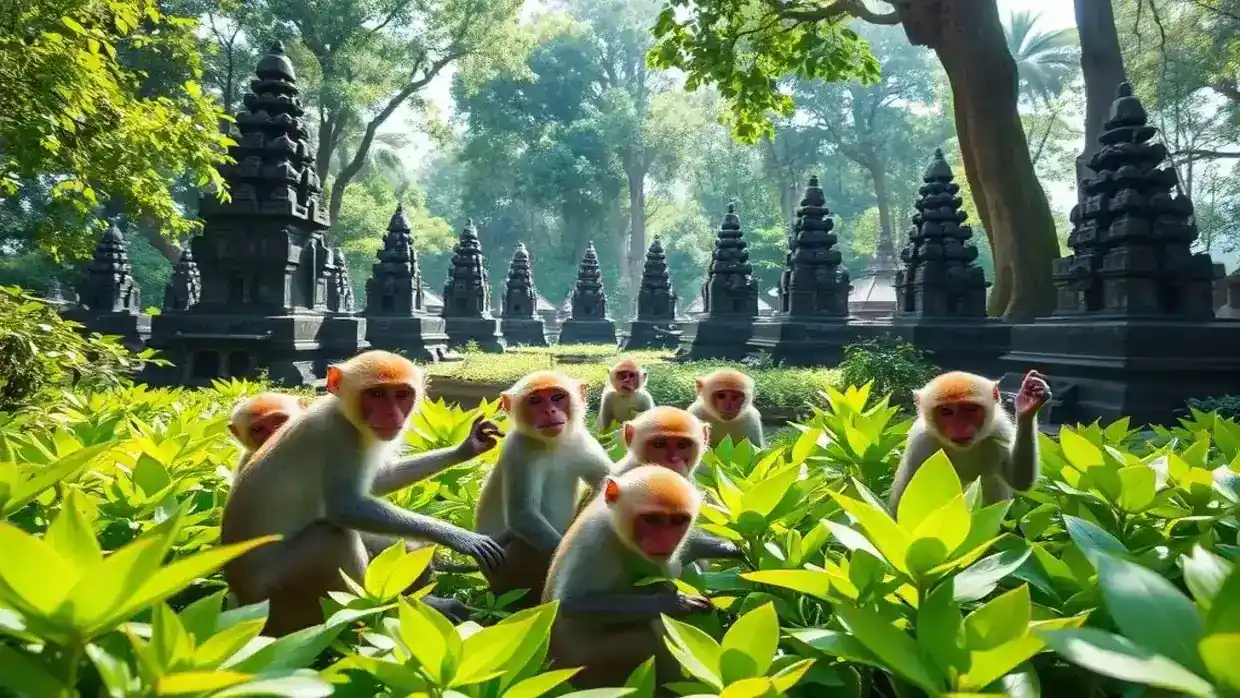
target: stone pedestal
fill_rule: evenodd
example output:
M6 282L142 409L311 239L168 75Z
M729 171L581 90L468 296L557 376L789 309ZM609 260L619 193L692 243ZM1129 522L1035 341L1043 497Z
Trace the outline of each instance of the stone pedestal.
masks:
M843 347L856 341L856 335L851 329L847 317L835 319L804 319L780 315L769 319L760 319L752 324L752 336L748 343L749 350L768 356L776 363L789 366L834 366L843 359Z
M616 345L618 341L615 324L610 319L602 320L581 320L574 318L569 318L562 323L560 329L559 344L607 344Z
M472 341L480 351L491 353L503 353L506 348L506 341L500 330L500 320L493 318L478 318L450 317L445 319L445 330L448 340L448 345L453 349L463 349Z
M271 381L290 386L309 386L325 375L328 364L349 359L355 352L351 347L341 348L339 339L349 328L324 329L328 318L322 315L252 316L237 314L216 314L188 311L161 314L152 318L153 334L160 336L160 352L177 358L171 367L153 367L148 370L148 382L163 385L208 386L217 378L256 379L264 369ZM333 338L338 340L334 354L331 345Z
M471 342L484 352L502 353L505 349L505 341L499 329L499 321L491 315L490 288L489 279L477 231L471 218L463 230L454 251L447 281L444 286L442 314L449 346L454 349L461 349Z
M570 299L571 316L562 323L559 338L559 344L617 344L617 336L614 321L607 315L605 290L603 286L597 253L591 241L583 256L579 269L579 274Z
M510 261L501 311L500 330L507 345L548 346L544 317L539 313L540 298L533 280L531 261L528 251L524 244L519 242Z
M706 316L694 322L684 324L680 345L681 351L689 360L720 359L738 361L745 358L750 352L749 342L753 339L755 317L740 315L721 314Z
M79 306L67 308L61 312L61 316L68 320L81 323L87 332L96 332L102 335L115 335L121 337L121 344L131 351L138 352L146 348L152 332L152 317L143 313L122 311L118 312L95 312Z
M695 312L696 321L685 326L680 345L681 353L691 360L716 358L721 359L740 360L750 352L748 344L753 334L752 326L759 313L758 289L735 205L730 203L716 236L709 272L701 287L701 308Z
M849 327L854 336L848 343L888 335L899 339L928 353L930 360L944 371L961 370L995 379L1002 377L1008 366L1002 359L1010 347L1012 325L1001 320L984 318L937 319L895 316L892 320L874 321L853 321Z
M630 324L628 335L623 345L625 349L673 349L679 344L681 332L676 323L676 297L667 267L666 256L660 240L656 238L647 251L641 284L637 299L637 316Z
M513 318L503 317L500 321L500 331L507 346L519 346L544 347L548 344L545 321L541 318Z
M399 204L390 221L366 288L366 339L372 348L400 352L413 361L434 362L446 358L448 341L443 319L428 312L417 252L413 245L412 234L402 209Z
M142 313L141 292L133 277L124 237L114 222L105 232L93 253L92 259L86 268L86 275L78 291L79 305L63 306L62 316L83 325L86 332L120 336L122 344L132 351L139 351L145 348L151 332L151 317Z
M678 324L671 320L643 320L639 319L631 322L629 328L629 333L622 347L627 350L648 349L674 349L681 343L682 331Z

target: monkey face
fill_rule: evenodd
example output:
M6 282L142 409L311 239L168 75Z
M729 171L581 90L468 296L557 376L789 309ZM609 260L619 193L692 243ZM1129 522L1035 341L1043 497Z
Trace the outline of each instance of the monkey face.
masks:
M246 431L252 450L262 445L281 427L288 421L289 416L281 412L275 412L254 420Z
M691 438L679 437L656 436L644 444L640 455L643 462L657 464L671 469L683 475L687 473L698 461L700 448L698 442Z
M521 407L523 421L531 426L541 435L547 438L555 438L563 432L571 418L572 409L570 395L564 390L557 387L532 391L527 397Z
M376 386L363 392L360 398L360 412L365 423L377 438L384 441L389 441L399 436L416 402L417 392L410 386L401 384Z
M624 369L615 372L613 380L613 387L621 393L630 394L640 387L640 375L635 371Z
M735 419L745 406L746 395L743 391L732 389L721 389L713 392L711 396L711 404L718 415L725 420Z
M976 438L986 418L985 408L974 402L952 402L938 404L933 411L933 421L940 433L956 446L970 446Z
M649 510L637 514L633 522L633 534L634 542L642 553L653 560L660 561L669 557L674 553L686 534L693 518L687 511Z

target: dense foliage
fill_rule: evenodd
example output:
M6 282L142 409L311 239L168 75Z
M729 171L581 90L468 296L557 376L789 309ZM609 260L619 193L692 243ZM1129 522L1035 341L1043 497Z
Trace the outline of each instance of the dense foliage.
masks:
M1136 695L1123 681L1204 697L1240 695L1236 665L1240 591L1236 515L1240 502L1240 424L1196 411L1178 427L1140 438L1125 422L1063 430L1057 439L1041 436L1044 477L1037 490L1010 502L981 507L976 486L964 488L942 456L927 462L895 513L881 501L909 425L885 400L873 401L868 388L829 389L793 444L763 452L726 442L708 455L699 481L713 499L702 515L703 528L736 542L746 553L741 565L689 572L679 584L710 596L717 609L688 623L665 618L669 644L684 671L678 693L725 696L863 696L919 689L929 694ZM225 609L218 567L256 543L218 547L219 506L227 495L235 449L225 435L226 412L234 399L260 386L223 383L202 391L124 388L92 393L66 393L40 411L5 416L0 433L0 601L0 694L26 696L108 695L112 696L409 695L528 698L563 693L574 670L542 671L554 603L509 615L476 575L440 575L436 592L458 595L476 610L477 621L456 627L402 590L428 563L431 553L390 550L328 603L328 622L273 642L260 636L265 607ZM470 526L474 499L493 452L392 496L401 505ZM503 420L492 403L470 413L439 403L425 403L407 439L411 451L427 450L461 440L478 412ZM589 696L651 696L652 676L644 668L623 688Z

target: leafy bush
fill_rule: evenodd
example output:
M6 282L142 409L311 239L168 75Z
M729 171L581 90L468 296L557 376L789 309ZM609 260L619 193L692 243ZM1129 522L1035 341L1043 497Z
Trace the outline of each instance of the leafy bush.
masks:
M1220 397L1192 398L1187 401L1187 408L1201 412L1211 412L1227 418L1234 419L1240 416L1240 396L1232 395L1225 395Z
M890 395L893 402L901 407L912 406L911 392L921 387L940 371L929 359L927 354L912 345L885 335L849 345L844 348L844 359L839 366L841 384L855 386L873 383L876 392Z
M826 386L807 419L766 451L726 441L707 455L698 480L710 500L698 524L742 548L744 560L686 570L679 587L711 598L716 610L698 619L663 619L669 648L684 672L673 688L683 695L775 697L953 695L1137 696L1146 687L1192 696L1230 698L1240 695L1240 573L1236 572L1240 505L1240 423L1196 410L1176 428L1157 428L1149 438L1120 422L1063 429L1057 438L1040 436L1043 476L1038 488L1013 500L982 507L976 482L964 487L943 455L931 458L913 479L897 511L888 511L883 499L909 424L870 384L841 390ZM210 390L151 390L140 386L68 395L42 412L0 415L0 695L223 696L435 696L465 698L536 698L569 692L574 668L543 665L556 603L510 614L476 574L438 574L435 593L456 595L476 611L475 620L456 626L402 590L425 569L433 552L390 548L344 591L326 600L327 622L274 642L260 636L265 606L225 609L219 566L251 545L218 546L218 522L236 452L223 427L231 401L264 386L223 381ZM493 452L391 496L402 506L467 525ZM458 441L478 414L496 415L494 402L469 411L438 402L425 404L407 438L411 450L432 449ZM582 693L577 698L653 698L654 678L647 663L620 689Z
M0 288L0 409L12 410L33 402L57 386L75 384L82 389L97 389L118 385L153 355L150 351L135 356L114 338L92 334L84 336L78 332L82 325L62 319L53 306L15 286Z

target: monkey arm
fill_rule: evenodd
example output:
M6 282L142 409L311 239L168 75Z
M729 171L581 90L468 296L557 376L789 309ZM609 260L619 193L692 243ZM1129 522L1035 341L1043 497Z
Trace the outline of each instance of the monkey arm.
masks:
M605 392L600 401L600 408L596 420L595 431L601 433L609 426L612 420L612 401L610 393Z
M612 474L613 462L607 453L597 441L587 435L588 439L577 465L579 477L588 485L592 492L596 493L606 477Z
M550 553L559 545L562 535L547 519L541 509L542 490L544 485L545 471L531 464L530 460L519 453L514 456L506 452L495 468L506 468L502 482L502 494L507 526L511 532L538 550ZM505 461L504 455L510 456Z
M712 535L698 529L692 529L689 534L682 557L682 562L688 563L701 559L734 559L743 557L743 552L734 544L729 541Z
M641 389L638 394L636 404L636 408L639 413L647 411L655 407L653 398L647 390Z
M1038 477L1038 461L1036 417L1017 419L1016 430L1009 457L1004 469L1004 478L1013 489L1027 491L1033 487Z
M760 412L757 408L751 405L746 416L746 420L743 426L743 433L751 442L755 446L763 449L766 447Z
M371 488L371 493L376 496L383 496L399 490L436 474L448 468L466 461L459 447L448 447L414 455L384 466L377 475Z

